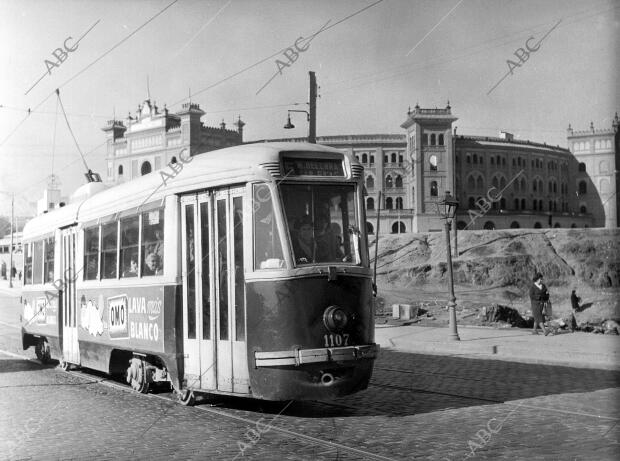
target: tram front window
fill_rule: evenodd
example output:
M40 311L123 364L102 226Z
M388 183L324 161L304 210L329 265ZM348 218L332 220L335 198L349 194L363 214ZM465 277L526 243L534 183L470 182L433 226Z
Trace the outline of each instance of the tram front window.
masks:
M353 185L304 185L284 184L280 186L284 209L293 248L294 258L297 265L319 263L360 263L359 246L359 238L360 234L355 203L355 191Z

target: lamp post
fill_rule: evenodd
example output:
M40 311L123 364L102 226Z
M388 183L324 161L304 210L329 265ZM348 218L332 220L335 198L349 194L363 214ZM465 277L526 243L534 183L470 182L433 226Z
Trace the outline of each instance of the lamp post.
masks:
M457 329L456 314L455 310L456 304L456 298L454 292L453 272L450 239L450 227L455 218L458 205L458 200L451 196L450 192L446 191L444 199L437 204L438 212L445 221L446 253L449 279L450 297L448 304L449 317L450 339L455 340L460 340Z
M316 143L316 103L318 87L316 81L315 72L310 71L309 74L310 79L309 102L308 101L309 111L299 110L288 110L288 118L287 122L284 126L285 129L291 129L295 127L291 122L290 116L290 112L302 112L307 114L307 121L309 122L308 137L308 143Z

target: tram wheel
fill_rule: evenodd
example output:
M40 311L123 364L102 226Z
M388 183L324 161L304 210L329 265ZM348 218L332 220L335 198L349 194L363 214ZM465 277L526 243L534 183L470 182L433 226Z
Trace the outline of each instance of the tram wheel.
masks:
M130 365L127 370L127 382L131 385L133 389L140 393L148 393L149 387L149 382L147 378L146 371L146 365L145 361L134 357L129 361Z
M186 389L182 391L177 391L178 400L182 405L187 406L194 406L195 402L195 396L194 392L188 389Z
M48 364L51 359L51 354L49 344L46 339L40 338L35 346L35 352L37 359L41 361L44 364Z

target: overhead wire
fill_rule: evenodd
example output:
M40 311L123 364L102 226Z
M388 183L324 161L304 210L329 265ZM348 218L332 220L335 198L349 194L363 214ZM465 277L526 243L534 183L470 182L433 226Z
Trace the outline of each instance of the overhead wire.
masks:
M284 47L276 52L228 76L223 78L216 82L192 94L193 97L215 87L247 71L280 54L289 47ZM332 28L374 6L384 1L385 0L378 0L373 3L355 12L328 26L323 28L314 35L317 36L321 33L323 33ZM189 99L189 97L185 97L175 102L170 106L176 105Z
M168 9L180 0L173 0L173 1L135 29L105 52L57 87L59 90L72 81L106 56L121 45ZM31 110L29 107L28 113L24 119L18 123L18 125L0 142L0 146L4 145L6 142L28 118L30 114L30 112L35 111L51 97L54 95L55 91L53 91Z

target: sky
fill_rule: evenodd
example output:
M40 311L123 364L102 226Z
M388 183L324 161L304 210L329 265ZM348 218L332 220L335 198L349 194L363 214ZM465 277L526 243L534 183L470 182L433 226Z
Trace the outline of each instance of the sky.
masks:
M77 147L84 153L89 168L104 175L106 150L103 128L107 120L124 118L147 98L147 88L157 105L176 112L189 98L206 112L203 123L217 127L223 119L230 127L239 115L245 121L244 141L308 135L304 114L292 114L295 130L283 130L288 109L306 110L309 71L315 71L320 89L317 110L317 135L402 133L408 107L444 108L449 100L459 134L497 136L500 130L512 132L516 138L566 147L566 128L587 129L592 121L596 128L609 128L619 108L620 1L607 0L195 0L0 0L0 216L10 213L9 193L15 193L16 215L28 213L28 204L40 198L51 173L59 176L63 195L69 195L84 182L84 166ZM306 51L284 54L297 43ZM60 106L65 108L70 131Z

